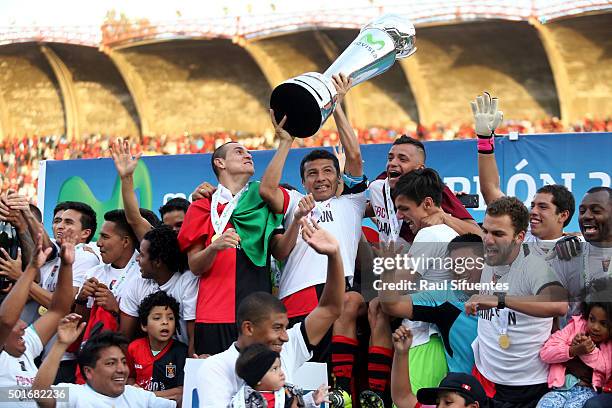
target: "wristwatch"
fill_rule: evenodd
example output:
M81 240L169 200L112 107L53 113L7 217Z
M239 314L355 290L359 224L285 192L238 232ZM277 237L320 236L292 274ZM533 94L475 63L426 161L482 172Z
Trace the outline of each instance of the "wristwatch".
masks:
M496 295L498 300L497 309L504 309L506 306L505 299L506 293L504 292L497 292L493 294Z

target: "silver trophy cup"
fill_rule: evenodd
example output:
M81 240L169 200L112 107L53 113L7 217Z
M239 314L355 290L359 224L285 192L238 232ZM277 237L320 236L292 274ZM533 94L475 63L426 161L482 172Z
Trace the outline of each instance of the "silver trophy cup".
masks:
M287 121L284 127L292 136L304 138L315 134L335 109L338 95L332 81L332 76L342 73L351 77L353 86L385 72L392 66L396 59L406 58L415 52L415 29L412 23L399 15L387 14L374 20L362 28L358 36L323 74L315 72L309 72L283 82L274 89L271 96L270 105L279 123L286 114Z

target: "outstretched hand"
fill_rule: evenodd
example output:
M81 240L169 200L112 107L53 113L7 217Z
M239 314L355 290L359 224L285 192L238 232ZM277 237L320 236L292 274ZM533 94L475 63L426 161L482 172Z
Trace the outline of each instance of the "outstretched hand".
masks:
M270 113L271 121L274 127L275 134L275 138L281 142L292 143L294 139L289 133L289 132L284 129L284 126L288 119L285 115L278 124L274 115L274 111L270 108Z
M326 230L320 227L314 219L304 218L301 220L302 230L302 236L305 242L318 253L324 255L330 256L339 253L339 244L336 238Z
M332 76L332 82L337 92L337 104L341 103L348 92L352 85L352 79L342 73Z
M82 317L78 314L74 313L70 313L61 320L60 319L59 325L57 331L57 342L65 346L69 346L77 340L80 335L83 331L87 323L85 322L79 323Z
M130 144L128 140L117 139L117 141L112 144L110 148L111 155L118 173L121 178L132 176L137 166L142 153L140 152L133 156L130 150Z
M496 98L492 98L489 93L485 92L482 95L478 96L475 101L470 102L474 118L476 135L483 137L490 137L494 135L494 131L501 123L503 119L503 112L498 110L498 104L499 100Z

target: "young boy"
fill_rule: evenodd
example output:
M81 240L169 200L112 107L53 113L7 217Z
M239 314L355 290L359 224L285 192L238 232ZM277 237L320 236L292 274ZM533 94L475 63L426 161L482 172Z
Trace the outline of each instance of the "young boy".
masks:
M138 310L141 328L146 333L146 337L135 340L129 344L127 356L130 369L130 379L128 383L133 384L155 393L156 396L174 400L180 399L182 392L185 360L188 354L188 346L174 339L176 324L179 318L179 304L174 298L162 290L149 295L143 299Z
M233 398L230 405L232 408L279 407L291 408L298 407L319 407L322 402L328 402L328 388L324 383L315 391L302 396L302 391L290 385L285 383L285 375L282 369L279 354L263 344L255 343L242 350L236 362L236 374L246 383Z

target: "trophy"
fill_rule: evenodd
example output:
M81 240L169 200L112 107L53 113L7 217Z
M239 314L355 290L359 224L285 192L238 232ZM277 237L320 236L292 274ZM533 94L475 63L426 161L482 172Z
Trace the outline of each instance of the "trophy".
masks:
M362 28L358 36L323 74L311 72L300 75L283 82L274 89L271 96L270 104L278 123L286 115L288 120L284 127L292 136L302 138L314 135L335 109L337 101L337 93L332 81L332 76L342 73L352 79L353 86L385 72L392 66L396 59L406 58L416 51L414 25L408 20L398 15L386 14L374 20Z

